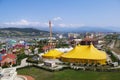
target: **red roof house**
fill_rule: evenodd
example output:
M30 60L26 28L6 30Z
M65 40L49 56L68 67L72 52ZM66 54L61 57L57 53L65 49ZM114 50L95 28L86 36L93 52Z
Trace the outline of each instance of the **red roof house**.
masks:
M98 40L93 38L91 38L87 37L83 39L80 44L83 45L90 45L92 42L93 44L94 45L98 44Z
M41 48L45 51L49 50L53 48L55 48L55 46L47 45L48 46L44 46Z
M17 44L12 48L24 48L25 46L21 44Z
M0 62L0 66L2 66L7 63L14 64L16 64L16 58L17 58L15 54L9 53L11 54L7 54L2 56L2 60Z

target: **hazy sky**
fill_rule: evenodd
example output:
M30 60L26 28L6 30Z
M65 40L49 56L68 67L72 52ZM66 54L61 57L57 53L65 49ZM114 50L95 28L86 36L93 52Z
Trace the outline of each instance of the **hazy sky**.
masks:
M48 21L51 20L52 20L53 26L66 27L74 27L89 26L108 27L108 26L120 28L120 0L0 0L0 26L2 27L4 26L11 27L31 26L40 27L44 27L48 26Z

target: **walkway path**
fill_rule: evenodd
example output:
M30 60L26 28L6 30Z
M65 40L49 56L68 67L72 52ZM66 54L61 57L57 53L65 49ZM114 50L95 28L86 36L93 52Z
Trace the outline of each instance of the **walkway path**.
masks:
M117 53L113 51L112 50L112 54L120 60L120 55Z
M27 61L26 63L27 58L25 58L22 60L20 65L15 67L15 68L19 68L24 67L28 65Z

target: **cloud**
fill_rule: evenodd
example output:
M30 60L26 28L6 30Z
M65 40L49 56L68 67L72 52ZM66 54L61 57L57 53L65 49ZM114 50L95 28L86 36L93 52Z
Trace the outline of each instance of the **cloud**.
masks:
M22 27L20 28L25 27L34 27L39 28L37 27L42 28L44 28L49 26L49 22L45 22L35 21L30 21L23 19L22 20L16 21L12 22L14 21L10 22L5 22L0 24L1 27ZM70 24L60 23L53 21L52 23L52 27L56 27L56 26L60 28L60 27L63 28L74 28L84 26L84 24ZM61 18L57 18L55 19L59 19Z
M86 25L82 24L66 24L62 23L57 25L60 27L72 27L70 28L75 27L81 27Z
M55 21L64 20L60 17L56 17L52 19Z
M34 21L30 21L23 19L22 20L13 22L5 22L1 24L0 25L6 27L32 27L30 26L37 27L48 27L48 23L44 22Z
M62 23L60 24L58 24L58 26L63 27L67 27L67 25Z
M22 20L15 22L8 22L2 23L6 25L12 25L12 26L16 25L14 26L21 25L29 25L30 23L26 20L22 19Z

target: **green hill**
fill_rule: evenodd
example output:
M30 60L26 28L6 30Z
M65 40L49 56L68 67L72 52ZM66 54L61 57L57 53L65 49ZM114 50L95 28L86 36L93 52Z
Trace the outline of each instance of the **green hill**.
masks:
M49 34L49 32L47 31L40 30L32 28L0 28L0 36L45 36Z

